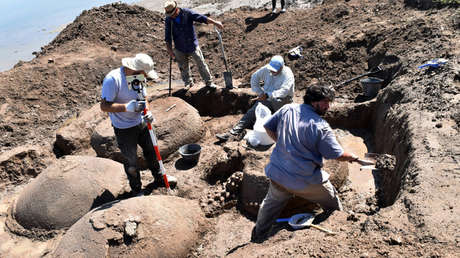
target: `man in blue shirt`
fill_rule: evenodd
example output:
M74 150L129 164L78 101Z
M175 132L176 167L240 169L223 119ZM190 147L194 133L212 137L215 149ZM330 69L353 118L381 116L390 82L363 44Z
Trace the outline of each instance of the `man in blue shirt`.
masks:
M141 115L147 102L138 99L138 92L135 84L140 82L141 78L149 77L155 79L157 76L154 70L154 63L150 56L140 53L133 57L123 58L121 67L113 70L107 74L103 81L101 97L102 99L100 106L101 110L108 113L112 123L118 145L125 159L125 170L133 193L138 194L141 190L141 180L139 170L137 164L137 145L139 144L143 150L143 154L145 159L154 179L154 184L158 186L164 186L164 182L154 150L151 138L145 122L152 123L154 119L149 111L146 116ZM173 186L177 184L177 179L172 176L167 175L168 182Z
M186 8L179 8L176 1L165 1L165 8L166 17L165 22L165 38L167 51L171 58L175 59L177 61L186 90L187 89L193 86L193 81L190 75L190 70L189 59L192 58L196 64L200 74L205 83L206 87L216 88L216 85L213 83L211 74L202 54L195 31L193 24L195 22L210 24L213 24L222 31L223 27L221 22L217 21ZM172 40L174 40L174 51L172 47Z
M262 240L270 230L271 226L278 216L287 202L293 195L298 196L319 204L325 212L343 209L336 190L329 180L329 174L323 170L323 158L351 162L359 160L357 156L344 151L338 142L330 126L321 116L325 114L335 96L333 89L325 86L310 86L306 91L304 98L304 104L290 104L286 105L276 112L264 125L268 135L275 141L276 145L271 155L269 164L265 168L265 172L270 181L269 190L260 207L256 224L253 230L251 240L256 242Z

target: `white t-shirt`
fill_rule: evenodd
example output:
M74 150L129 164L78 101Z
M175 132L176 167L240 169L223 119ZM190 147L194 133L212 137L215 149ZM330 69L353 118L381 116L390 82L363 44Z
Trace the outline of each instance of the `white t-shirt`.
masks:
M139 94L134 90L130 90L128 86L124 72L124 68L122 67L113 70L107 74L103 81L101 98L106 100L107 102L120 103L125 104L132 100L136 100ZM117 112L115 113L109 112L109 116L111 120L113 126L120 129L124 129L132 127L137 125L142 122L142 116L140 112Z

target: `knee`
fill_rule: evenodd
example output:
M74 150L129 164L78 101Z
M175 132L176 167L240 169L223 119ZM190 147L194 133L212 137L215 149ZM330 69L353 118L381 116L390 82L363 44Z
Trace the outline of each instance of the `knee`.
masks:
M127 171L129 175L136 177L137 177L137 168L132 166L128 167Z

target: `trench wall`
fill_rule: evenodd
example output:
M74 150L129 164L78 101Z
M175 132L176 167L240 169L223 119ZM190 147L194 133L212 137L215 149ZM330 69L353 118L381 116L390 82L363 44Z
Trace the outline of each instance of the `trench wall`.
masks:
M394 171L385 171L379 175L378 196L380 206L384 207L392 205L399 196L407 181L408 171L416 169L413 158L414 154L413 139L414 132L411 126L411 118L408 112L403 105L396 105L403 97L401 92L391 89L387 89L380 94L375 104L372 120L372 129L374 137L375 149L377 153L387 153L396 156L396 166Z

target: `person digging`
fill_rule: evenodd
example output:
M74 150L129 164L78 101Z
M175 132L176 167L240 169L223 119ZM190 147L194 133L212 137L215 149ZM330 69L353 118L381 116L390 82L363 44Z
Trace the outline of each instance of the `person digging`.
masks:
M255 110L259 102L268 107L273 114L284 105L293 102L294 91L295 83L294 76L290 68L284 64L284 58L278 55L273 56L268 64L258 69L251 77L251 90L259 95L254 99L256 102L230 131L225 133L216 134L217 138L222 141L226 141L232 138L240 141L244 136L244 129L253 127L256 120ZM263 82L263 86L261 86L261 82Z
M323 158L330 159L335 159L339 161L358 162L357 156L344 150L338 142L330 126L321 116L325 114L335 96L334 90L326 86L310 86L306 91L303 104L292 104L286 105L276 112L264 125L267 133L276 143L269 162L265 168L265 174L270 180L269 189L259 209L256 223L253 229L251 237L251 242L261 242L267 237L273 224L288 201L294 195L319 204L326 214L330 214L335 210L342 210L342 206L336 190L329 180L329 174L323 170Z
M139 169L137 165L137 145L140 145L143 151L143 155L154 178L154 187L164 187L165 183L160 172L160 167L155 155L153 144L146 124L154 121L153 115L150 111L145 115L142 114L147 102L138 100L138 92L134 86L147 77L154 79L159 78L154 70L154 63L151 57L142 53L140 53L133 57L122 58L122 66L109 72L103 80L101 96L102 100L100 106L101 110L109 114L119 148L126 161L124 165L131 189L134 195L140 193L142 187ZM177 178L167 175L167 180L171 186L177 185Z
M223 30L223 26L221 22L217 21L186 8L179 8L176 1L166 1L164 7L166 16L165 23L165 39L167 51L171 58L177 62L180 70L182 79L185 85L185 89L188 89L194 85L192 78L190 76L190 66L189 61L191 57L197 65L200 75L205 82L205 86L214 89L216 86L213 81L210 71L200 48L193 23L197 22L215 25L218 29ZM172 41L174 41L174 50L172 46Z

